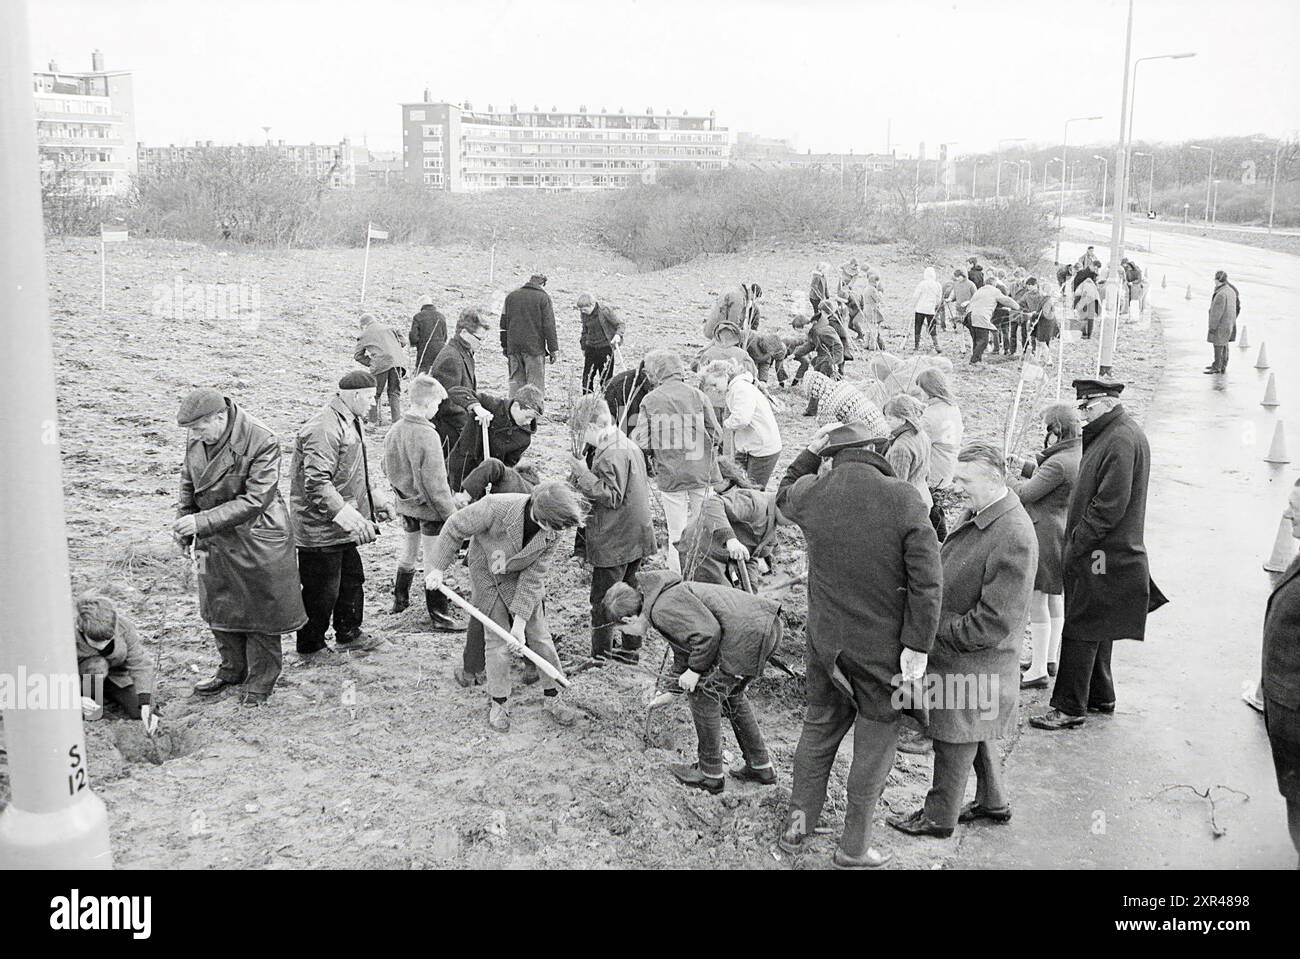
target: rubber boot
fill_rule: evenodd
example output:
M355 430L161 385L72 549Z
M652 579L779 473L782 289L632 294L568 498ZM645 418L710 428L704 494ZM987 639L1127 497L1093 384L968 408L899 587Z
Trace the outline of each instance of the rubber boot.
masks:
M431 622L434 631L455 632L462 630L464 626L456 621L451 615L449 609L449 601L444 594L439 591L425 590L426 605Z
M398 613L408 608L410 601L409 592L414 576L414 569L408 570L398 568L393 589L394 600L390 613Z

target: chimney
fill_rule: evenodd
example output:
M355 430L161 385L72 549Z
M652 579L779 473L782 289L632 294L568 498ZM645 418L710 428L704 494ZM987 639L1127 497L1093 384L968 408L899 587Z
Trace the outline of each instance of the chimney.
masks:
M96 48L92 53L92 72L100 73L104 71L104 60L102 52Z
M431 102L431 96L430 89L426 86L423 93L423 101L427 103Z
M49 72L54 73L58 73L58 66L55 60L51 59L48 63L48 68Z

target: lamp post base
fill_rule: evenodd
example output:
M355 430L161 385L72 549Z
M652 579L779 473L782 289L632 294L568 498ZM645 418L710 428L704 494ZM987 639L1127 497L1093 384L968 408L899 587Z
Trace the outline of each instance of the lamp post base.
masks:
M0 869L112 869L106 808L102 800L87 788L78 801L60 811L49 813L31 813L9 805L0 815Z

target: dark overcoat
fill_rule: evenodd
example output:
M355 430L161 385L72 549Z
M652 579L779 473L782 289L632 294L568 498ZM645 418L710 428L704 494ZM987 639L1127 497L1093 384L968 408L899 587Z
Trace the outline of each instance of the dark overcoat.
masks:
M1143 639L1147 614L1167 601L1151 581L1144 541L1145 514L1151 454L1145 434L1120 404L1083 427L1080 469L1067 516L1063 561L1065 600L1064 638L1090 642L1124 639Z
M216 631L280 634L294 631L306 622L289 513L279 489L281 455L279 441L274 432L226 398L229 428L211 448L196 438L189 444L181 471L178 516L195 515L196 528L195 552L200 558L197 577L201 617Z
M915 488L894 476L885 458L865 448L850 448L835 455L830 471L817 477L821 457L804 449L781 480L776 507L802 529L807 547L808 583L807 656L815 656L829 675L842 674L849 688L836 679L840 690L853 699L861 716L876 721L894 721L900 713L892 701L893 681L899 673L903 647L928 653L938 624L942 590L942 577L938 542L926 508Z

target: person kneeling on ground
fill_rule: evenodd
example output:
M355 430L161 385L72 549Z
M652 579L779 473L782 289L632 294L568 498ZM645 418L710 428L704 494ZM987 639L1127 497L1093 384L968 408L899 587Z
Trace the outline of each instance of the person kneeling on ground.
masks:
M622 623L623 633L644 636L651 625L663 635L672 650L680 688L686 690L698 737L698 761L693 764L673 764L669 770L684 785L716 794L724 791L724 768L721 744L721 717L729 718L746 765L729 771L738 780L770 785L776 783L775 771L745 690L760 674L782 635L781 606L775 600L712 584L682 582L677 574L665 570L642 573L638 587L616 582L605 596L605 608L611 620Z
M91 697L102 710L106 694L124 710L129 718L141 720L150 736L157 729L158 721L152 702L155 675L144 645L134 625L117 611L109 599L100 595L86 594L77 598L75 605L74 626L78 665L84 689L89 685Z
M426 590L440 590L445 571L455 558L463 541L470 540L468 559L473 605L556 668L561 666L544 617L543 592L561 530L575 528L585 517L581 497L563 482L546 482L536 487L531 494L491 494L451 515L426 560ZM487 631L486 640L487 689L491 700L488 725L502 733L510 730L507 702L511 689L509 648L506 641L494 631ZM548 676L543 681L546 711L562 726L572 725L580 714L559 699L557 683Z

